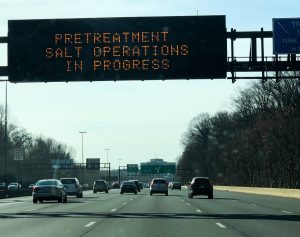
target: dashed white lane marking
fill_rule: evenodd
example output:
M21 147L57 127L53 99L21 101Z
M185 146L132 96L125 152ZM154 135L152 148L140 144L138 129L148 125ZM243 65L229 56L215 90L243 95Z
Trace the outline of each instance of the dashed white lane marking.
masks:
M127 203L123 203L123 205L127 205Z
M189 203L186 203L188 206L192 204Z
M114 212L118 209L112 209L111 212Z
M133 199L130 199L131 202Z
M181 202L184 202L183 198L182 200L181 198Z
M217 225L221 228L225 229L227 227L225 226L224 225L220 223L216 223L216 225Z
M24 203L22 202L13 202L15 203L10 203L0 204L0 207L5 206L14 205Z
M85 225L86 228L90 227L96 223L94 220L93 222L91 222Z
M24 211L27 212L38 210L36 209L29 209L27 210Z
M251 205L257 207L257 205L252 203Z
M292 214L292 212L288 211L281 211L284 213L288 214Z
M201 213L203 212L199 209L196 209L197 212Z

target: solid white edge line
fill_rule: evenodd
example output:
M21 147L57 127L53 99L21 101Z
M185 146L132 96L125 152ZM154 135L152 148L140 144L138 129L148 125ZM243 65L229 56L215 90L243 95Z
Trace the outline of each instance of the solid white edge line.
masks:
M29 209L27 210L24 211L27 212L38 210L36 209Z
M87 228L95 224L97 222L94 221L92 222L91 222L85 225L86 229Z
M288 214L292 214L292 212L283 210L282 212Z
M8 203L0 204L0 207L13 205L18 204L24 203L22 202L15 202L13 203Z
M216 223L216 225L217 225L221 228L225 229L227 227L225 226L224 225L220 223Z

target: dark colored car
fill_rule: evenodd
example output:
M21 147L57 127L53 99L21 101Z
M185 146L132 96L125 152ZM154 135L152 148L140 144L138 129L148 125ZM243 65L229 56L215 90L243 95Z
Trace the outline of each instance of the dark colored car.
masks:
M119 183L118 182L114 182L112 185L112 189L119 189L120 187Z
M54 179L46 179L42 180L39 180L36 184L33 189L32 195L33 199L33 203L37 203L37 201L42 202L45 200L56 200L60 203L62 202L66 203L67 201L67 194L66 189L65 189L63 184L58 180Z
M128 180L135 183L136 187L138 192L140 192L140 186L138 180Z
M140 190L143 190L143 185L140 181L139 183L139 186Z
M181 190L181 183L179 182L172 182L171 186L170 184L170 189L173 189L171 190L176 189Z
M209 178L205 177L194 177L189 186L188 195L189 198L193 198L194 196L201 195L207 195L209 199L213 199L213 186L210 181Z
M136 184L132 181L125 181L123 182L122 182L120 194L127 193L132 193L137 194L137 189Z
M109 192L109 188L108 183L104 180L96 180L93 185L93 193L102 192L108 193Z

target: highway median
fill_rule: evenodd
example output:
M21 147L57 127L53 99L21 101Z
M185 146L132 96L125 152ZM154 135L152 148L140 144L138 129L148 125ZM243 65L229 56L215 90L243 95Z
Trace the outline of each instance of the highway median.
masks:
M300 189L293 189L273 188L268 188L250 187L246 187L228 186L214 186L215 191L216 190L225 191L236 192L247 193L265 195L274 196L290 198L300 199Z

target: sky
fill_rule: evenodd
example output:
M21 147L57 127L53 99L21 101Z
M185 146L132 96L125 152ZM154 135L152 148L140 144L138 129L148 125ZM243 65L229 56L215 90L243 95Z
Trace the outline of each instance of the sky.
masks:
M80 162L82 149L80 131L85 131L84 138L84 158L100 158L104 163L108 159L114 169L119 165L134 164L148 161L153 158L160 158L173 163L181 155L183 148L181 141L191 119L201 113L208 113L212 115L219 111L229 111L233 110L231 99L241 88L245 88L250 81L239 80L233 84L230 80L223 79L209 80L188 80L150 81L136 81L118 82L104 81L99 82L20 83L16 84L8 83L8 97L9 117L20 127L25 129L34 136L42 136L52 138L71 147L74 151L75 161ZM7 20L26 19L89 18L114 17L162 16L226 15L226 25L228 32L232 27L238 31L259 31L262 27L266 30L272 30L272 18L284 18L299 17L300 2L296 0L253 0L249 1L243 0L162 0L143 1L131 0L112 0L108 1L92 0L0 0L0 36L7 36L8 29ZM249 41L241 40L236 46L235 52L237 56L249 56ZM0 66L7 66L7 44L0 44ZM5 83L0 82L0 104L5 105ZM272 56L272 46L271 41L266 41L266 55Z

